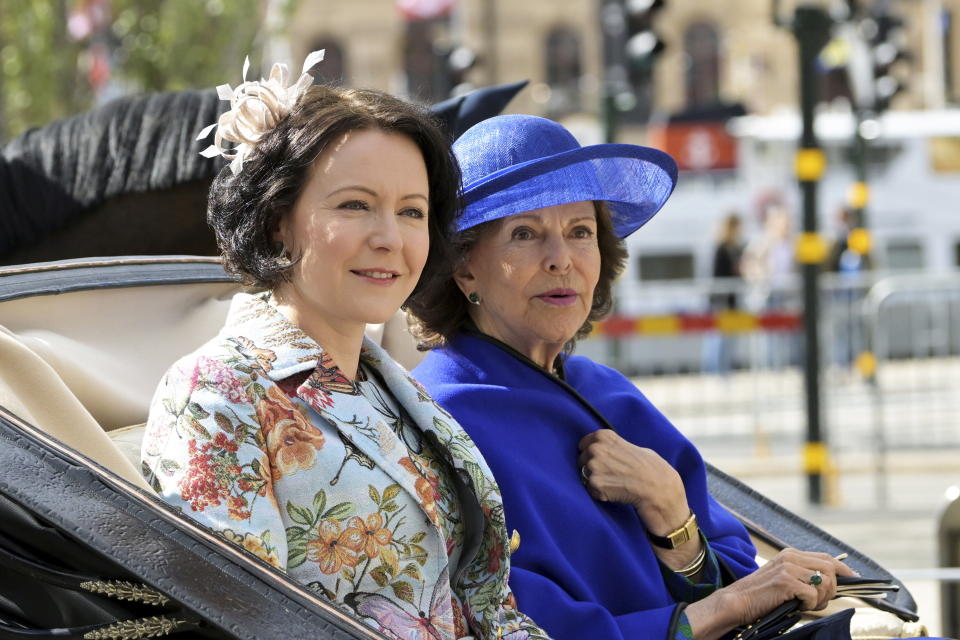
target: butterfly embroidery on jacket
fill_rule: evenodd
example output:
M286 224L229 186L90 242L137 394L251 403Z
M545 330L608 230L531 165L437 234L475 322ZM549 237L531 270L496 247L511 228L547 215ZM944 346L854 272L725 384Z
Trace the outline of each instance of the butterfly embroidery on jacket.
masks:
M445 640L454 637L453 608L448 585L441 580L435 584L431 598L429 612L419 611L415 613L409 612L398 603L378 594L358 592L347 595L344 601L354 609L359 616L373 619L385 630L402 640Z
M354 383L344 375L325 350L321 355L315 370L308 380L310 386L328 393L333 392L352 395L357 395L358 391Z
M375 463L355 445L341 433L338 433L339 438L345 448L345 455L335 475L329 482L330 486L335 486L339 481L344 468L349 461L353 460L364 468L371 469L375 468Z

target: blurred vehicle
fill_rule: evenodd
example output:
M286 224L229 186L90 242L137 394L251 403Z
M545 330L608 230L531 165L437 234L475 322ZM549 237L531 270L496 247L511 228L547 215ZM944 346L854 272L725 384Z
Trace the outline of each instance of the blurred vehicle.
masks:
M745 212L744 239L756 236L763 223L761 217L770 204L781 204L794 212L794 229L799 228L799 196L793 161L801 128L798 114L743 116L730 120L725 129L737 147L734 160L723 168L681 171L677 188L663 212L628 240L631 257L624 294L648 281L709 277L714 228L723 215L732 210ZM866 168L870 194L866 209L875 267L881 270L925 270L939 272L960 268L960 220L952 211L960 196L960 114L955 110L936 111L892 111L860 128L869 134ZM830 240L836 231L838 210L847 203L851 184L857 180L853 160L853 119L850 114L825 112L817 115L816 131L827 157L827 168L818 186L819 230ZM676 154L682 167L686 146L666 149Z

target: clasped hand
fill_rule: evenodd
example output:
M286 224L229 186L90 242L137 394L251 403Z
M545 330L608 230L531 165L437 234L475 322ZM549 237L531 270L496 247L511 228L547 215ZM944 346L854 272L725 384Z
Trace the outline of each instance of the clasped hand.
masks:
M788 600L799 599L803 610L822 609L836 595L836 575L855 576L856 572L828 554L785 549L755 572L688 606L687 613L697 640L713 640L740 625L749 624ZM578 463L586 489L595 499L630 504L636 509L648 530L657 535L664 535L682 525L689 513L683 482L676 470L655 451L632 444L610 429L602 429L585 436L580 442ZM655 549L662 556L673 553Z
M578 464L586 489L597 500L625 503L634 506L649 532L662 536L676 529L686 521L690 513L682 480L676 470L657 453L651 449L637 446L625 440L611 429L601 429L586 436L580 440Z

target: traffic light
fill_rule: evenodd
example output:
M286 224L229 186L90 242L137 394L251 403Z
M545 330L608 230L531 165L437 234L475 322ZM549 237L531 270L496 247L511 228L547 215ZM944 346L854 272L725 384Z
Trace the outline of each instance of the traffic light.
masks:
M603 36L604 79L603 104L604 139L608 142L615 142L619 120L637 123L646 123L651 115L654 95L653 68L656 59L665 48L664 42L653 29L654 17L665 6L665 0L601 0L598 4L601 32Z
M476 65L477 57L473 50L464 45L459 45L452 48L446 56L446 69L449 87L451 93L462 93L473 89L472 85L468 85L466 78L468 72Z
M895 73L898 63L912 59L912 54L904 48L906 42L904 21L898 17L885 12L864 19L860 26L870 48L873 73L874 97L874 111L878 113L887 109L894 97L904 89L904 84Z
M657 58L665 48L665 43L653 28L654 17L663 9L666 0L623 0L626 22L625 57L628 67L634 72L640 71L646 74L650 73Z

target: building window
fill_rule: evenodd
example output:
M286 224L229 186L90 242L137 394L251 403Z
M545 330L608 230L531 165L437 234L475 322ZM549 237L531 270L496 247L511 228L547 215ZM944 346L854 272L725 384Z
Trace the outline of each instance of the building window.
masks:
M582 73L581 46L579 35L571 29L566 27L556 27L548 33L545 44L546 72L546 82L550 88L550 98L547 104L549 115L561 115L581 110L580 97L580 80Z
M336 38L324 36L315 40L310 51L325 50L323 62L315 67L311 73L321 83L334 86L344 86L348 84L347 79L344 49Z
M887 263L886 267L893 270L919 270L925 268L925 262L922 244L919 240L900 239L889 242L886 247L886 257Z
M694 278L694 256L690 253L658 253L660 254L640 255L637 260L637 278L643 281L689 279Z
M719 102L719 85L720 63L719 36L716 27L706 22L698 22L689 26L684 36L684 47L686 67L686 94L687 110L693 110L714 106Z

